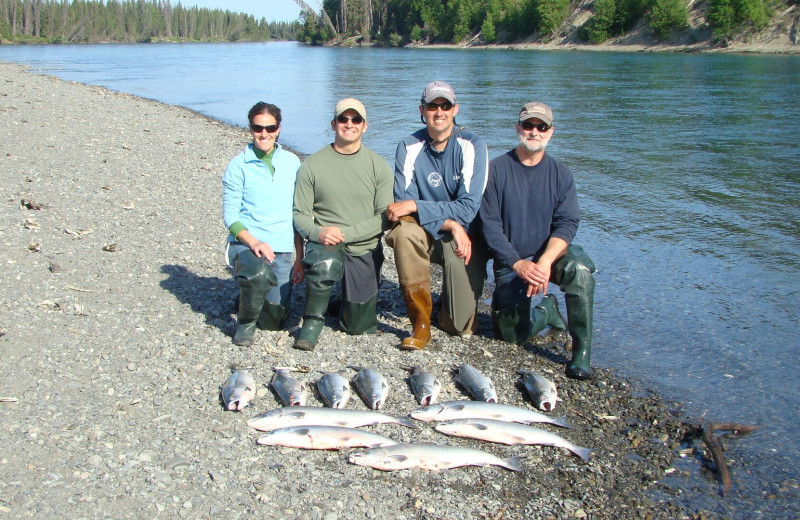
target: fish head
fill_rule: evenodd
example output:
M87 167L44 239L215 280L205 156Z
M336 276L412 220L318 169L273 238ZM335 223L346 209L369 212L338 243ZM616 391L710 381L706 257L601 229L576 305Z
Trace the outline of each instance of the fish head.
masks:
M433 421L438 414L442 413L445 409L444 405L438 404L432 404L418 409L411 412L411 417L418 420L423 421Z

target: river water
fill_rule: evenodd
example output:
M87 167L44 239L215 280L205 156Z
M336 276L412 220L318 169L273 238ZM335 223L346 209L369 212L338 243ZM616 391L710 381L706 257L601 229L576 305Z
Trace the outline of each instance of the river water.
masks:
M329 123L334 103L347 95L360 98L367 108L370 125L364 142L391 161L397 141L420 126L417 103L426 82L441 78L453 84L461 104L458 122L486 138L493 158L514 146L514 117L524 101L543 100L554 109L556 130L547 151L569 165L575 174L583 219L576 241L591 254L598 266L593 364L610 367L662 394L668 402L681 402L694 417L762 425L762 431L726 443L735 487L727 499L718 498L712 475L696 473L676 499L691 507L734 518L800 518L800 440L799 387L800 257L800 57L731 55L485 50L311 48L292 43L42 46L0 46L0 60L30 64L34 70L190 108L220 120L244 127L248 108L258 99L274 103L283 109L282 143L308 154L333 140Z

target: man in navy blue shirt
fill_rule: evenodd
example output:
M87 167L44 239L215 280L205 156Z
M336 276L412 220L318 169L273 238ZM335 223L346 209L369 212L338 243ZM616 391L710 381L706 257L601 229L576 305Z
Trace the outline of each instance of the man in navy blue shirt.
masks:
M426 126L402 140L397 147L395 164L394 203L388 205L386 215L394 225L386 238L387 244L394 248L395 262L409 317L413 326L412 336L403 339L400 348L409 350L422 349L430 342L430 327L432 307L429 265L433 262L443 266L442 305L438 322L439 328L452 335L470 335L478 330L477 303L482 293L488 254L481 238L477 217L488 172L488 149L483 139L454 123L459 109L452 86L442 81L433 81L426 86L419 105L420 117Z
M591 377L590 356L591 352L594 282L592 274L597 270L592 261L580 246L572 244L580 219L574 180L570 170L544 152L553 132L553 117L551 109L542 102L532 102L522 106L516 126L519 142L515 149L491 161L489 178L480 210L483 235L493 257L496 286L492 306L496 333L504 340L522 344L548 326L561 330L567 328L572 339L572 359L566 369L567 377L586 380ZM549 282L557 283L565 294L568 322L566 327L558 311L556 296L547 293ZM543 296L537 305L532 306L532 297Z

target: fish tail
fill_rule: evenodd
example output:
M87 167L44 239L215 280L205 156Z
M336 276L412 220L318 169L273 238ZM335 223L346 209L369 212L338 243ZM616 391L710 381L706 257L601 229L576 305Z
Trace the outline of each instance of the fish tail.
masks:
M396 417L397 423L410 428L417 429L420 427L409 418L407 417Z
M591 449L577 446L570 448L570 452L571 451L585 461L589 461L589 456L592 451Z
M504 461L506 463L504 467L510 470L515 471L521 471L523 470L519 456L514 456Z
M572 428L572 425L567 421L566 417L561 416L563 417L552 418L552 424L566 428Z

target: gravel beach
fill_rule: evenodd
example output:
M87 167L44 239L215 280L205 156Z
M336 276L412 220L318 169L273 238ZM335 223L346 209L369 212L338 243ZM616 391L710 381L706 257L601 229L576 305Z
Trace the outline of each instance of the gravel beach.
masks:
M378 335L346 337L330 319L314 352L291 349L302 308L303 286L296 287L288 332L257 332L255 345L244 349L231 344L237 288L224 264L225 229L221 219L221 176L227 163L249 141L248 133L179 107L28 72L22 66L0 63L0 144L2 271L0 278L0 342L5 367L0 376L0 518L117 518L434 519L633 519L712 518L711 514L686 509L680 498L682 487L696 485L689 477L704 464L703 448L677 403L668 403L599 366L594 381L576 382L564 377L566 334L551 334L524 348L494 340L487 308L482 307L480 335L463 341L435 330L432 345L424 352L402 352L396 347L409 328L389 248L380 294ZM562 400L550 415L566 417L573 429L541 426L593 451L587 463L563 449L538 446L507 446L444 436L424 422L417 431L392 424L368 428L403 443L416 441L479 448L504 458L518 456L525 471L515 472L496 467L466 467L436 473L415 469L387 473L348 463L347 451L311 451L256 445L259 433L247 426L247 418L280 405L267 386L275 366L301 368L294 376L306 382L318 380L322 372L360 365L377 369L388 379L391 390L384 412L404 416L418 407L408 387L406 365L424 365L444 383L441 401L468 397L453 380L453 368L466 361L494 380L502 403L533 407L518 382L517 370L532 368L556 382ZM250 368L259 386L254 402L241 412L224 411L219 393L233 363ZM682 454L697 470L676 469L673 462ZM717 488L712 474L707 473L709 494ZM356 396L349 408L367 409Z

